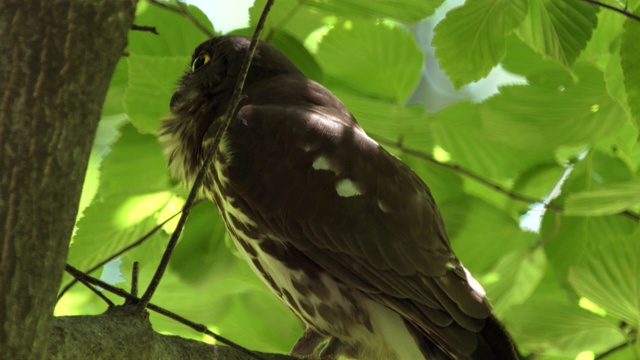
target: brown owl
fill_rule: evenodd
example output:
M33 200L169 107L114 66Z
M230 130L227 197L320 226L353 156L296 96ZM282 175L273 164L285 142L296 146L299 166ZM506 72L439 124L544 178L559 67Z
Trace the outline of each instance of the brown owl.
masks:
M292 354L332 360L341 356L364 360L469 359L519 359L509 336L493 315L482 288L455 256L450 246L444 224L428 187L410 168L371 139L344 105L327 89L306 77L284 56L266 43L260 43L245 83L244 97L233 117L204 180L204 195L215 203L241 254L254 271L307 326L307 330L292 349ZM223 119L250 41L244 37L222 36L206 41L195 49L190 70L183 76L171 101L171 117L163 122L161 138L173 176L191 185L207 153L212 151L212 140Z

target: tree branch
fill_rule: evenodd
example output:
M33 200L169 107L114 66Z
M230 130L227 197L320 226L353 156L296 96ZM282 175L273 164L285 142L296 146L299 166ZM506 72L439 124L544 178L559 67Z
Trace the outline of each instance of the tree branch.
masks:
M133 24L131 27L131 30L136 31L149 32L156 35L159 35L156 28L152 26L145 26Z
M475 181L514 200L530 204L536 203L540 203L546 208L560 213L564 211L564 207L558 204L545 202L544 200L531 197L513 192L473 172L458 165L441 162L437 160L432 156L421 151L405 147L400 142L387 139L378 136L372 135L375 140L379 143L399 150L407 154L434 164L451 170ZM640 215L630 211L626 210L616 214L640 223Z
M628 342L624 342L610 349L595 357L594 360L600 360L604 359L609 356L625 348L631 344Z
M636 21L640 22L640 16L636 15L633 13L628 11L626 7L623 9L595 0L582 0L582 1L602 7L615 12L623 15L627 17Z
M169 336L160 334L153 331L146 312L140 312L134 308L125 306L111 307L104 314L89 316L69 316L57 317L54 321L50 337L47 359L53 360L76 359L102 359L107 360L132 358L132 354L137 354L136 358L142 358L160 360L189 359L196 360L202 359L237 360L252 360L257 358L230 347L209 344L176 336ZM274 354L259 354L261 359L270 360L294 360L291 356Z
M130 250L140 245L150 238L154 234L170 221L180 214L182 212L179 211L151 229L151 230L134 242L111 255L89 269L83 272L87 274L90 274L100 268L124 254ZM74 278L74 279L64 286L57 296L57 301L59 301L69 289L75 285L79 280ZM203 201L201 200L194 202L194 207Z
M73 231L90 153L111 77L125 47L128 31L133 23L136 0L91 1L87 0L66 0L62 1L0 1L0 31L4 36L0 46L0 199L0 316L2 323L0 330L0 357L8 359L38 359L44 356L52 323L55 299Z
M391 147L417 158L451 170L475 181L514 200L530 204L537 203L542 203L547 208L556 211L562 211L562 207L558 205L550 203L544 203L543 200L515 193L497 184L458 165L438 161L433 156L417 150L406 147L399 142L383 138L378 136L374 136L374 139L381 144Z
M265 360L262 356L237 344L234 342L212 332L204 325L195 323L172 312L154 304L148 303L146 308L170 318L191 328L196 331L209 336L215 340L248 356L252 359ZM137 297L120 288L113 286L98 279L92 277L67 264L64 270L69 274L83 283L87 283L98 286L118 296L123 297L130 306L126 308L137 309L140 314L145 313L139 311L138 305L141 300Z

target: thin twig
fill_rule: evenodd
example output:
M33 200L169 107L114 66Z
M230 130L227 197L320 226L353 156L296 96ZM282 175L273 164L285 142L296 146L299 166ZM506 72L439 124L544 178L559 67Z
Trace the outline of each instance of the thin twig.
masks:
M181 213L181 211L177 212L161 223L157 225L139 239L133 243L123 248L100 262L84 272L88 274L93 272L102 267L109 262L119 257L128 251L140 245L150 238L154 233L163 227L167 223ZM77 283L77 278L73 280L63 287L58 296L56 301L59 301L66 292L73 286ZM202 201L198 201L194 206L200 203Z
M595 357L594 360L601 360L629 346L631 344L628 342L624 342L610 349Z
M615 353L628 347L633 346L636 341L637 343L636 337L637 339L637 334L638 330L629 324L625 321L621 321L618 327L621 331L625 332L628 340L625 342L615 346L611 348L599 355L594 358L594 360L600 360L605 358Z
M171 6L165 3L161 2L157 0L147 0L152 4L168 11L184 16L192 23L202 32L209 37L213 37L214 35L210 30L190 13L186 5L180 1L176 1L178 7Z
M91 284L83 279L77 279L77 280L95 294L100 298L107 303L108 307L112 307L116 305L102 293Z
M182 11L183 15L193 23L196 27L210 38L214 36L215 35L201 23L189 12L187 7L184 3L180 1L176 1L177 5Z
M136 261L133 264L132 272L131 285L131 293L132 295L137 297L138 295L138 290L139 270L139 263L140 262Z
M618 214L633 220L637 222L640 222L640 215L637 214L628 210L626 210Z
M553 203L544 203L542 200L515 193L499 185L494 183L487 179L455 164L445 163L438 161L434 157L420 151L406 147L398 142L376 136L373 136L376 141L382 144L399 150L407 154L445 168L447 168L457 173L461 174L510 198L516 200L530 204L535 203L542 203L544 207L556 211L562 211L562 207Z
M224 337L214 333L207 329L204 325L195 323L172 312L154 304L149 303L146 308L177 321L189 327L198 332L206 334L215 340L225 345L235 349L247 355L259 360L267 360L254 352L241 346L230 340ZM114 294L123 298L130 303L138 303L142 300L120 288L111 285L89 275L84 273L68 264L66 264L65 271L75 278L84 283L92 284L100 287Z
M538 249L544 247L548 241L552 239L559 233L561 226L561 212L553 212L554 218L554 226L551 231L544 236L539 238L534 244L533 249Z
M133 24L130 29L134 31L139 31L148 32L152 33L156 35L159 35L156 28L152 26L144 26Z
M139 305L142 310L147 305L157 288L167 266L177 242L196 197L200 190L205 174L209 171L209 167L212 160L216 153L221 140L236 110L238 105L242 99L241 95L246 77L263 27L270 9L275 0L267 0L258 24L257 24L248 50L245 56L231 100L226 112L224 120L214 138L211 149L204 160L195 180L191 190L183 208L182 213L175 230L171 237L158 267L148 287L142 297Z
M625 8L626 9L621 9L612 5L606 4L600 1L594 0L582 0L582 1L602 7L623 15L636 21L640 22L640 16L634 14L634 13L630 12Z

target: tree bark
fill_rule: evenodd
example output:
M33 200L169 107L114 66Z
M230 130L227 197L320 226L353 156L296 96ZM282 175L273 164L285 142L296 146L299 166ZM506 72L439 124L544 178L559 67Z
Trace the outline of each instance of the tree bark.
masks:
M137 308L129 308L125 306L111 308L102 315L92 316L68 316L56 318L53 326L51 345L48 352L47 360L86 359L98 360L125 359L138 359L171 360L175 359L208 360L222 359L227 360L254 360L255 357L230 347L214 345L178 337L159 334L153 331L145 312L139 312ZM260 353L261 358L271 360L294 360L295 358L285 355L264 354Z
M114 68L126 45L127 32L133 22L136 0L2 0L0 4L0 33L4 36L0 46L0 292L0 347L3 357L9 359L37 359L43 357L52 328L54 305L76 216L86 168L101 109Z

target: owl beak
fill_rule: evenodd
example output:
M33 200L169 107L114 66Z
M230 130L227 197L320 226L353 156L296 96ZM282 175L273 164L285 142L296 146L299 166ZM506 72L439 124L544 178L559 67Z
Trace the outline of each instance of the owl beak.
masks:
M173 111L176 106L182 101L183 97L181 93L177 91L172 95L170 102L170 110Z

